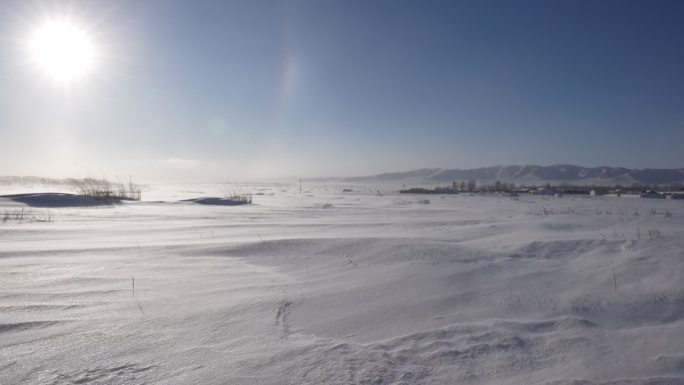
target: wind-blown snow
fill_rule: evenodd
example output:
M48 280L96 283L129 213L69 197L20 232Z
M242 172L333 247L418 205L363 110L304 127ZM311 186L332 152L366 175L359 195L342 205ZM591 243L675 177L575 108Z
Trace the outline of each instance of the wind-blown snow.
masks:
M474 196L430 196L429 204L419 203L419 196L378 193L374 187L329 185L309 186L300 194L296 185L254 185L255 204L239 206L202 205L186 200L215 195L209 186L153 186L145 193L155 200L106 206L50 208L52 222L0 221L0 384L29 383L357 384L684 384L684 206L681 201L616 198L565 198ZM11 198L0 198L0 213L22 207L40 214L46 207ZM21 198L45 202L38 194Z

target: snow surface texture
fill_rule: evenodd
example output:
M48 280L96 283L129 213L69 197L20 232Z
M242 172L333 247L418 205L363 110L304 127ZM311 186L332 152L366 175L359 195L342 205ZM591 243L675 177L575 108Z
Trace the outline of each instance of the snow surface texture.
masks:
M126 384L560 384L684 384L684 201L618 198L565 198L474 196L469 195L431 196L427 205L421 196L399 195L369 187L328 185L307 188L300 194L297 186L275 185L254 186L256 204L240 206L204 205L182 200L215 195L212 186L165 186L150 186L143 196L153 200L108 206L50 208L50 221L0 221L0 384L70 384L91 383ZM25 208L39 215L47 204L27 206L30 196L19 199L0 198L0 214Z

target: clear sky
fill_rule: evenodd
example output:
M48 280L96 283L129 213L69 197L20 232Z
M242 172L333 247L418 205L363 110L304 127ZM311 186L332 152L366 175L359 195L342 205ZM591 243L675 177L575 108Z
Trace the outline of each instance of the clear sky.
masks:
M427 167L464 168L495 165L572 163L585 166L684 167L684 1L475 1L327 0L297 1L223 0L215 1L5 1L0 3L0 175L94 176L189 179L228 179L369 174ZM86 32L95 53L91 69L74 81L57 81L38 70L30 51L31 39L47 20L66 20Z

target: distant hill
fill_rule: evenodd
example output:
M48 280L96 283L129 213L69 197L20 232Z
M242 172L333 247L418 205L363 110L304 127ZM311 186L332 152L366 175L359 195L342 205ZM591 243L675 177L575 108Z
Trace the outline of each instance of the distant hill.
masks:
M589 168L572 165L561 164L549 166L526 165L498 166L470 169L420 169L411 171L391 173L385 173L371 176L353 177L343 178L344 181L351 182L391 181L396 182L406 181L417 182L445 182L475 180L480 181L496 181L522 183L554 183L611 185L620 184L624 185L641 184L665 184L684 183L684 168L672 169L629 169L621 167L599 167Z

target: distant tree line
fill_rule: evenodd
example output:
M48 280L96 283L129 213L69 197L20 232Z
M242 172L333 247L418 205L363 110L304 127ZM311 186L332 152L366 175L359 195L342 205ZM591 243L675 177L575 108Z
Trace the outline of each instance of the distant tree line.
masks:
M0 185L11 185L15 184L32 185L54 185L71 184L68 179L63 179L47 178L32 176L0 176Z
M543 185L529 184L530 185L522 184L518 185L499 181L490 182L482 181L478 183L473 180L466 181L454 182L452 188L458 187L458 191L477 192L522 192L536 190L542 188L556 189L561 192L571 194L588 194L593 190L596 192L605 193L613 191L619 191L625 193L639 193L645 191L675 192L684 191L684 183L676 183L668 185L646 184L640 184L636 183L628 186L618 184L616 185L597 185L593 184L589 185L573 184L566 183L556 184L547 183Z

